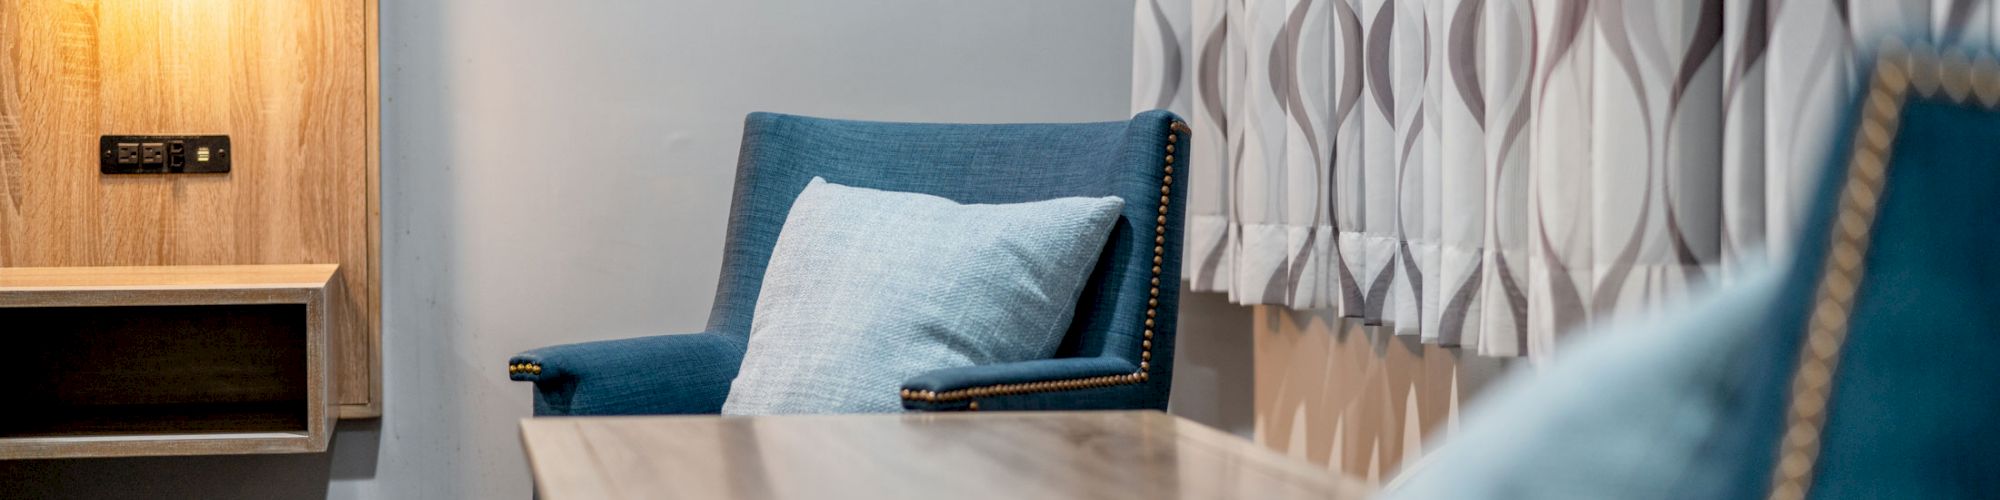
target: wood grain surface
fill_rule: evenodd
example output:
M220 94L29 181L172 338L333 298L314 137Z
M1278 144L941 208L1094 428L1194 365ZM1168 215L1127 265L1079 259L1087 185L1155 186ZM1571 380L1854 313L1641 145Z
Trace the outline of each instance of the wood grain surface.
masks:
M77 291L97 289L171 289L194 290L295 288L314 288L324 285L337 268L337 264L299 264L289 265L209 266L151 266L64 268L45 268L23 267L0 268L0 293L35 291Z
M333 302L337 397L349 416L379 416L379 231L374 0L0 0L0 169L0 267L63 267L339 263L347 288ZM234 170L227 174L137 175L110 176L98 174L97 137L106 134L227 134L232 138Z
M1395 335L1392 330L1324 310L1296 311L1281 307L1257 306L1252 326L1254 380L1254 438L1271 449L1379 486L1391 482L1404 467L1419 462L1428 444L1445 439L1456 428L1461 406L1481 394L1512 365L1508 358L1483 357L1445 347L1417 342L1416 337Z
M1126 412L988 413L756 417L676 416L524 419L522 425L523 442L542 498L684 498L741 499L846 498L1059 499L1308 498L1329 499L1364 498L1368 491L1351 482L1303 462L1280 456L1251 442L1157 411Z
M0 324L8 325L0 341L40 356L22 362L15 381L23 385L8 412L0 416L0 459L305 452L325 451L338 413L331 373L332 303L346 293L338 265L47 268L0 268ZM304 310L273 306L299 304Z

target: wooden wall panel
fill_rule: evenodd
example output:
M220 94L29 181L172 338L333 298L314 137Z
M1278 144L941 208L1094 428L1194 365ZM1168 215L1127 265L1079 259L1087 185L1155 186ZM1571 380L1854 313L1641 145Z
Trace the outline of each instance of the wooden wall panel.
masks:
M338 376L337 395L346 416L379 415L378 289L374 144L376 140L373 0L0 0L0 267L338 263L348 286L334 342ZM99 175L96 143L102 134L229 134L233 143L231 174Z
M1379 486L1389 480L1402 466L1418 459L1425 447L1451 431L1455 426L1461 407L1516 362L1508 359L1481 357L1450 348L1421 344L1415 337L1391 335L1387 329L1317 311L1296 311L1274 306L1256 306L1254 316L1255 440L1271 448Z

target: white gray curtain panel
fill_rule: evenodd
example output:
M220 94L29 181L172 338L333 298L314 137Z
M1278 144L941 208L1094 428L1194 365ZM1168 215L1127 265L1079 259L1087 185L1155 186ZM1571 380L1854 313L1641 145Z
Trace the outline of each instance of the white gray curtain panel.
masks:
M1559 333L1623 313L1651 309L1787 251L1807 184L1848 93L1860 80L1852 57L1884 36L1943 43L1987 40L1999 14L1986 0L1136 0L1132 108L1172 108L1194 128L1185 275L1195 290L1226 292L1234 302L1333 310L1433 342L1497 356L1548 356Z

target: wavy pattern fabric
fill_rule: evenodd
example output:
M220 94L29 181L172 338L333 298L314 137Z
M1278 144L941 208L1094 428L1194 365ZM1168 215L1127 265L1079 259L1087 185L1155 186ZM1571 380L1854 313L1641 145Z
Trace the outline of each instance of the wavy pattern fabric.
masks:
M1850 58L1856 49L1885 34L1947 43L1990 40L2000 17L1993 0L1140 0L1136 8L1133 108L1169 107L1193 118L1194 162L1185 275L1195 290L1225 292L1237 303L1333 310L1433 342L1497 356L1550 356L1561 332L1679 299L1704 283L1732 280L1773 254L1788 253L1809 166L1817 164L1838 103L1859 81Z

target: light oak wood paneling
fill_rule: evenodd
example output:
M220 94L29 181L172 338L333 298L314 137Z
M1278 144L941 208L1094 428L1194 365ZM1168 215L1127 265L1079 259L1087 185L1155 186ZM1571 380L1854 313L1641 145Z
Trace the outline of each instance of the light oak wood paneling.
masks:
M332 301L336 395L345 416L379 416L379 226L374 0L0 0L0 267L70 267L338 263L348 288ZM232 137L234 171L228 174L106 176L97 173L96 141L103 134L226 134Z
M1412 336L1395 336L1384 327L1363 325L1357 319L1337 317L1324 311L1297 311L1271 306L1256 306L1253 327L1255 379L1255 439L1270 448L1380 486L1390 480L1405 465L1420 459L1423 448L1448 435L1456 425L1462 405L1481 392L1510 365L1505 359L1481 357L1450 348L1420 343Z
M9 399L15 404L0 416L0 459L249 453L324 452L337 415L330 371L333 299L347 294L338 265L255 266L51 268L0 268L0 324L8 325L0 342L37 356L13 364L19 387Z
M364 35L366 128L365 172L366 176L365 207L367 214L367 251L365 275L370 278L365 285L364 307L367 311L365 358L343 358L336 369L337 373L367 373L366 403L357 403L343 398L340 418L371 418L381 416L383 398L382 358L381 271L381 178L380 174L381 144L379 126L381 122L379 22L379 0L363 0L365 19Z
M70 292L96 290L182 290L187 291L303 288L320 285L337 266L332 264L306 264L300 265L224 266L108 267L70 268L34 268L30 267L0 268L0 292L16 296L22 292Z
M865 499L922 498L983 499L1055 499L1308 498L1338 500L1364 498L1368 492L1351 482L1213 429L1156 411L1125 412L989 413L755 417L680 416L523 419L522 437L542 498Z

